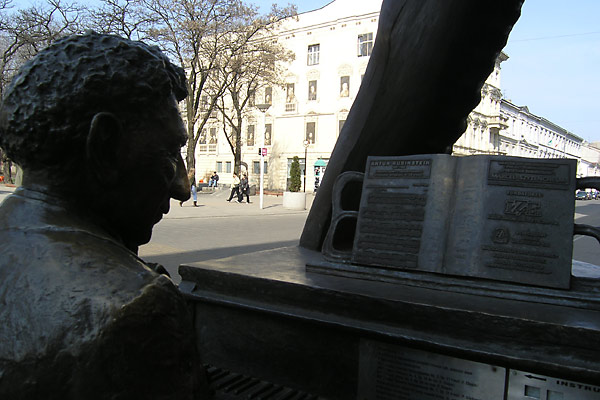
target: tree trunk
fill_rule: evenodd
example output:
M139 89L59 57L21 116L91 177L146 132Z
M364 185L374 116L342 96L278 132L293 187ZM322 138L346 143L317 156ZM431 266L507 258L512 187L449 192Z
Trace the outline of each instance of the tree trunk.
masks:
M239 126L233 128L236 136L235 139L234 166L234 171L239 175L241 172L241 153L242 143L241 126L237 125Z
M188 123L188 139L186 155L186 164L188 173L193 167L195 170L195 157L196 141L194 135L194 124L189 122Z
M192 102L188 96L187 103L187 134L188 138L187 142L186 163L187 173L193 168L195 169L195 156L196 142L194 128L194 119L193 106Z

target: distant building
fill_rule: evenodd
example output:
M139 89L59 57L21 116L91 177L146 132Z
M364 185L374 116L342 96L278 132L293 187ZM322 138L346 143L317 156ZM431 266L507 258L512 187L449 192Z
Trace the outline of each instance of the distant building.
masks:
M585 142L584 143L581 148L581 159L579 164L578 173L578 177L593 176L600 176L600 142L591 143Z
M316 176L321 177L329 158L353 102L356 96L369 61L377 30L382 0L336 0L319 9L301 14L284 22L278 32L278 41L294 52L297 58L290 64L286 74L284 87L270 87L256 93L256 104L265 103L273 104L266 112L266 129L263 129L263 115L258 109L252 110L243 129L243 149L242 162L249 172L251 184L258 182L259 162L258 148L262 147L264 131L264 145L267 149L265 182L268 189L285 190L287 186L291 161L294 156L300 157L302 173L306 170L306 191L313 191ZM222 123L215 118L207 128L207 133L212 131L218 136L212 146L201 139L197 152L196 169L199 177L216 170L222 178L219 182L228 183L231 179L233 156L222 132Z
M256 108L251 110L243 128L242 163L249 173L251 184L257 184L259 177L259 148L267 147L265 179L267 189L283 190L287 188L291 161L294 156L300 157L302 173L306 173L306 191L313 191L316 179L320 180L352 104L357 94L371 54L377 31L382 0L336 0L319 9L300 14L283 22L277 33L277 40L295 53L296 57L287 70L284 87L269 87L256 93L255 104L267 103L273 105L263 114ZM501 63L509 58L502 52L496 62L495 68L482 87L481 101L468 117L468 127L453 147L454 155L495 154L541 158L574 158L580 160L578 176L599 175L600 150L584 143L583 139L543 118L530 113L527 107L519 107L501 97ZM196 169L200 178L216 170L225 184L230 183L233 164L233 155L223 135L223 123L215 118L207 126L198 146Z

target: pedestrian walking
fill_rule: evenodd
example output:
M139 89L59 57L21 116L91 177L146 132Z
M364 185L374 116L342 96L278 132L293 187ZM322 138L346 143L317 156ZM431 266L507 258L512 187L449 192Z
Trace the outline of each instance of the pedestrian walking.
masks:
M242 202L244 194L246 195L247 203L249 204L251 203L249 199L249 182L248 178L246 174L243 174L241 179L240 182L240 188L238 198L238 202Z
M230 202L234 196L234 195L239 198L239 191L240 179L236 173L233 173L233 179L231 192L229 197L226 201Z

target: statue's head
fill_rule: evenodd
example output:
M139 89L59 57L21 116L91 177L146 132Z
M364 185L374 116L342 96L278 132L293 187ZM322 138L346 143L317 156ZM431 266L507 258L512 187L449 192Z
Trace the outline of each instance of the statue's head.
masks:
M176 104L187 95L184 71L174 66L158 48L111 35L89 34L67 37L57 41L24 65L6 90L0 113L0 145L11 159L21 166L24 172L23 185L47 191L66 200L75 212L88 214L132 249L150 240L152 226L168 211L170 197L185 201L189 196L189 187L180 152L187 136Z

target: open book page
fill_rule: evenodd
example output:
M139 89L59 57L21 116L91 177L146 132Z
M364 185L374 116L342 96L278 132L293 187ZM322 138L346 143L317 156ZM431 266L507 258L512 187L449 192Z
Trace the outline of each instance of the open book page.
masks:
M457 178L453 212L444 265L444 273L485 278L559 288L568 288L570 283L573 240L574 200L576 160L563 159L544 160L499 156L471 156L457 159Z
M416 155L400 157L368 157L351 263L400 270L410 270L458 276L498 280L558 288L568 288L570 284L576 161L565 159L547 160L485 155L465 157L454 157L447 155Z
M441 271L446 238L450 202L454 188L454 172L455 160L449 154L396 157L368 157L357 227L352 261L357 264L373 265L396 269L416 269L424 271Z

